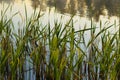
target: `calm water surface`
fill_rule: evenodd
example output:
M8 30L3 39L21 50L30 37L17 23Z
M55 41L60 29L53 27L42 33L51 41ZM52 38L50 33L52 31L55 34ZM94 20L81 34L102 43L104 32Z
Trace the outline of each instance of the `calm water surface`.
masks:
M67 13L74 14L79 14L81 16L86 16L90 18L93 17L97 20L98 19L100 15L108 15L109 17L114 16L119 16L120 10L120 0L0 0L1 5L2 3L7 4L13 4L11 5L16 6L17 10L18 9L22 8L23 10L22 5L23 4L25 3L28 7L29 6L33 9L38 8L42 10L46 10L47 7L56 7L56 9L59 13L63 13L63 14Z
M2 11L9 5L13 6L12 7L12 9L10 9L5 13L9 16L8 17L16 13L17 12L19 12L19 14L14 17L13 16L13 20L15 27L15 31L19 31L17 30L20 25L20 27L24 25L25 19L25 6L26 4L27 14L29 18L33 13L35 9L36 9L38 13L41 9L41 14L45 14L40 18L40 20L42 23L42 25L47 25L49 21L50 22L51 28L51 30L54 24L54 21L55 19L59 21L57 22L62 22L63 24L63 25L70 19L70 15L76 14L75 15L73 19L74 25L75 30L82 29L83 29L86 24L87 27L91 27L91 17L94 21L95 26L99 28L100 26L100 20L104 26L106 22L107 23L108 23L106 27L115 23L118 25L120 20L119 21L120 11L120 0L0 0L0 11ZM111 32L111 33L115 33L113 32L118 31L119 26L114 27L110 28ZM88 31L86 34L86 43L88 39L90 36ZM63 17L61 20L61 16Z
M12 4L12 8L11 12L8 11L7 15L11 15L10 13L20 12L20 15L22 15L24 19L25 11L25 6L26 4L27 12L28 12L28 16L30 16L36 8L38 11L40 10L44 13L46 14L44 15L50 17L51 22L56 16L57 18L61 16L61 15L65 17L65 20L67 20L70 15L70 14L74 14L76 15L75 19L80 22L81 22L81 24L77 24L77 28L82 26L86 24L87 22L88 26L91 18L92 18L96 21L102 20L103 22L110 21L111 25L115 20L117 21L119 20L120 10L120 0L0 0L0 11L4 9L3 6L6 7L10 4L11 6ZM21 18L18 17L14 18L14 21L19 21L20 19ZM49 11L51 11L51 15L49 14L51 16L48 16ZM53 12L57 11L56 12L56 13ZM44 19L46 20L45 17ZM63 22L65 22L64 20Z

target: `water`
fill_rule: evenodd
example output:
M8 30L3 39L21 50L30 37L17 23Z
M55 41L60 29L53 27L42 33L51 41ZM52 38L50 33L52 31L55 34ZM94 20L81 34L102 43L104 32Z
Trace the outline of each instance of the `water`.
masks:
M5 8L10 4L11 6L12 4L12 10L7 11L7 13L8 17L17 12L19 12L20 13L13 18L13 19L15 26L19 26L17 27L15 27L15 31L17 31L18 27L20 27L24 25L25 19L25 7L26 5L27 12L27 16L30 17L33 13L35 9L36 9L38 13L40 9L41 11L41 13L45 14L41 17L40 21L42 22L42 25L46 25L50 20L51 29L52 29L54 22L55 18L56 19L60 22L60 20L63 24L63 25L70 19L70 15L76 14L75 15L74 19L73 17L74 26L75 30L83 29L85 25L89 28L91 24L91 18L92 18L96 27L100 27L100 23L99 22L101 21L103 25L106 23L106 22L110 24L106 26L108 26L114 24L115 22L117 26L119 21L120 0L112 0L108 2L108 0L1 0L0 3L0 11ZM111 33L116 31L117 29L118 31L118 25L117 27L113 27L109 30L111 30ZM86 33L86 37L89 38L89 33ZM61 16L63 16L63 18L61 21ZM87 40L89 39L85 39ZM85 41L87 42L89 41ZM4 5L4 8L3 7Z
M93 18L95 22L96 20L98 23L101 19L104 24L107 21L111 23L112 24L116 21L118 24L120 9L120 0L110 0L112 1L106 0L0 0L0 12L3 8L3 3L6 8L9 4L12 5L12 11L9 11L8 10L7 15L12 15L9 13L14 13L19 12L20 14L13 18L13 21L16 22L16 26L18 24L17 22L21 20L22 21L24 22L25 14L25 4L27 9L28 14L26 15L30 16L33 13L34 9L37 9L37 11L41 10L41 12L43 12L47 18L43 16L43 21L44 23L44 19L46 23L43 24L47 24L48 18L49 17L51 22L53 23L54 18L60 19L60 17L61 15L65 17L63 22L67 21L68 20L70 15L73 14L77 15L74 18L76 29L78 29L82 27L86 24L89 26L90 24L90 19ZM49 11L51 11L50 15L49 12ZM19 17L22 16L22 19ZM50 16L47 15L49 14ZM54 13L55 12L57 13Z
M51 29L54 23L54 19L58 19L58 21L61 21L61 16L63 16L63 20L62 18L63 26L65 22L70 19L70 15L75 14L75 15L74 19L73 17L74 27L76 31L79 29L83 29L85 25L89 27L91 27L91 17L95 22L96 20L96 26L99 27L99 21L102 20L103 24L107 22L107 23L111 23L108 25L110 25L116 22L117 25L119 21L120 5L120 0L110 0L112 1L106 0L0 0L0 11L4 9L3 7L5 7L6 8L9 4L12 5L12 9L8 11L7 12L8 17L17 12L19 12L19 15L16 15L13 19L13 21L17 27L15 27L16 32L18 28L18 27L24 25L25 17L25 6L26 4L27 14L29 18L33 13L35 8L38 12L39 10L43 11L40 13L44 13L44 14L41 19L43 25L44 25L48 24L48 20L50 20ZM33 70L27 72L26 73L24 76L31 76L31 78L29 79L29 77L25 77L25 80L31 80L35 80L35 75ZM27 71L30 67L31 66L27 67L29 65L33 66L33 65L26 61L25 64L26 64L25 67ZM117 28L113 27L112 29L111 27L111 33L116 31L117 29L118 31L118 26ZM88 40L89 36L89 32L87 33L86 34L86 43L87 43L89 39ZM29 57L25 57L28 59L29 61ZM50 10L50 14L49 12Z

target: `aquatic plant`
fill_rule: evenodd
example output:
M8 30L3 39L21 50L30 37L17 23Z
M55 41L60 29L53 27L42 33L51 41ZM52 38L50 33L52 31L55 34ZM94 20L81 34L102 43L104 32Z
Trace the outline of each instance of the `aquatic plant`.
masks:
M101 79L102 80L114 80L119 79L120 73L119 64L120 66L120 56L119 51L120 49L119 30L118 30L112 34L110 33L109 28L114 27L117 25L113 24L109 26L105 24L102 27L102 21L100 21L100 26L99 31L97 31L98 27L97 28L92 19L90 28L87 28L85 24L84 29L81 29L76 31L74 28L74 23L73 21L74 15L66 22L64 26L63 25L62 21L59 22L56 18L54 21L54 27L51 27L50 22L50 20L47 25L42 25L42 22L40 22L41 17L44 16L39 12L38 14L35 9L33 15L29 18L28 19L26 7L25 12L26 16L23 28L18 27L18 31L14 31L15 26L13 21L11 20L14 16L19 14L20 13L16 13L9 18L5 15L6 11L10 8L7 8L1 12L0 25L0 80L28 80L32 79L41 80L62 80L60 79L69 80L82 80L86 79L97 80ZM90 38L87 38L89 42L86 42L86 32L90 32ZM62 15L61 17L61 21L63 19Z

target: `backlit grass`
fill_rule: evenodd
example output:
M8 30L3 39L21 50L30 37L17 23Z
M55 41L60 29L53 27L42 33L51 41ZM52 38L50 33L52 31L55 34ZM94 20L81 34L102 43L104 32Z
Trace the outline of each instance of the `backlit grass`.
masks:
M113 24L109 26L102 26L103 23L99 21L100 25L100 31L97 31L98 27L92 24L94 23L91 19L91 24L90 28L86 28L82 29L76 31L74 28L73 16L66 22L64 26L62 26L62 22L58 22L58 20L54 20L54 26L52 29L50 25L50 20L47 25L43 26L39 20L39 19L43 16L38 13L34 12L34 13L29 19L27 16L27 11L25 8L26 18L25 23L23 27L24 28L18 28L18 31L14 31L15 26L13 21L11 20L14 16L19 14L20 13L16 13L9 18L5 15L8 8L7 9L2 11L0 17L1 15L0 22L0 80L33 80L35 76L35 80L90 80L119 80L120 76L120 53L119 55L120 45L119 30L118 30L113 34L112 35L108 28L115 27L119 27L119 24L118 26L114 24ZM85 33L87 32L91 33L89 35L90 37L88 41L87 43Z

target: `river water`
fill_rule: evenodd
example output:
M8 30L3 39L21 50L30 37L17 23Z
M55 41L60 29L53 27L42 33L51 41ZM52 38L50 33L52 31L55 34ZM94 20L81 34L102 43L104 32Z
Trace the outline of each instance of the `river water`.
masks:
M25 21L25 7L26 5L27 15L29 18L33 13L36 8L37 13L38 12L41 11L41 14L45 14L41 17L40 21L42 22L42 25L47 25L49 21L52 29L55 19L64 24L69 20L71 15L75 15L73 19L74 25L75 30L83 29L85 25L89 28L91 24L91 19L92 19L96 27L100 28L100 21L102 22L103 26L107 23L109 24L107 26L114 24L118 25L120 20L119 21L120 9L120 0L110 0L112 1L106 0L0 0L0 11L1 11L5 10L8 6L12 8L6 12L6 15L8 15L8 17L16 13L17 12L19 12L20 13L13 17L13 21L15 26L15 30L16 32L19 26L23 26ZM113 27L109 30L111 30L111 33L116 31L117 29L118 31L119 26L115 27ZM63 19L61 21L61 17L62 15ZM85 36L88 37L89 37L89 35ZM88 32L87 34L89 34Z
M117 21L119 20L120 10L120 0L0 0L0 11L4 9L9 5L9 4L12 5L12 9L10 13L8 10L7 14L10 15L16 12L20 12L20 15L24 16L25 14L25 4L27 9L28 15L29 16L33 13L34 9L40 10L45 14L47 14L44 16L48 16L50 10L51 12L51 16L50 14L51 22L55 17L54 18L55 14L59 20L59 18L58 17L62 15L64 16L67 21L69 15L70 16L72 14L76 15L75 19L78 20L76 21L82 23L80 24L76 24L79 25L77 28L86 24L90 25L89 24L89 22L92 17L95 21L99 22L101 19L103 22L110 21L111 25L115 20ZM14 21L19 21L19 19L21 18L18 17L14 18ZM44 19L46 20L45 17ZM4 8L3 7L4 5ZM54 13L55 12L57 13Z

